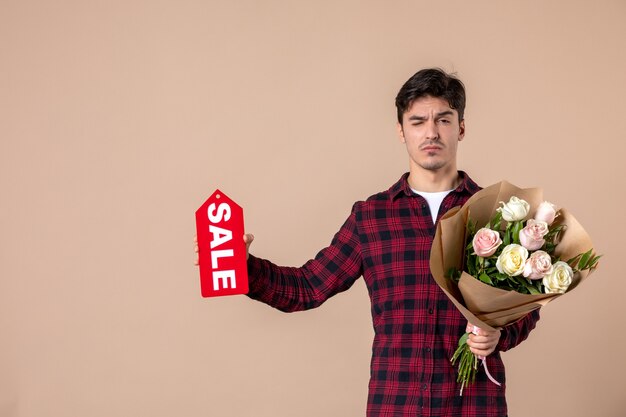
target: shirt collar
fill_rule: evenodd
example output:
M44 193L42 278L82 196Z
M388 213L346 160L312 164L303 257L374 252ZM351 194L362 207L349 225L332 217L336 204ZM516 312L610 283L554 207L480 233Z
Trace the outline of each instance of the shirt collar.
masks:
M409 172L407 172L393 185L389 188L390 199L393 201L402 194L409 196L415 196L408 183ZM461 193L466 192L472 195L481 189L464 171L458 171L459 178L461 179L460 184L451 192Z

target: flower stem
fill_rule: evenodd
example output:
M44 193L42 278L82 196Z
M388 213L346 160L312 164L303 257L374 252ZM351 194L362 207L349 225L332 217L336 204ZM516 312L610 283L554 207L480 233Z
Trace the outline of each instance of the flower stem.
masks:
M478 358L471 352L470 348L466 343L469 333L465 333L460 339L456 350L451 359L451 363L455 365L458 359L458 371L457 382L462 384L461 385L460 395L462 395L464 387L474 382L478 366Z

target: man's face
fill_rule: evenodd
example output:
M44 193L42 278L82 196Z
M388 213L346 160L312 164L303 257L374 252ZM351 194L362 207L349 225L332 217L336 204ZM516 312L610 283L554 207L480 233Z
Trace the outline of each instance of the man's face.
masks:
M458 142L463 139L465 131L464 121L458 121L458 112L450 107L446 100L430 96L426 96L415 100L403 115L403 123L398 125L398 131L401 142L406 145L410 160L411 169L434 171L451 169L456 170L456 156Z

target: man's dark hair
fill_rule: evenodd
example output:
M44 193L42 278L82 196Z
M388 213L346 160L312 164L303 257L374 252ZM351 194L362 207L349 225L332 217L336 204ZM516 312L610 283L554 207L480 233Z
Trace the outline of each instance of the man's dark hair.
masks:
M403 115L409 108L415 100L426 96L430 96L443 99L447 101L450 107L458 112L459 121L463 120L466 100L464 85L459 79L439 68L429 68L420 70L405 82L397 94L395 102L397 110L398 123L402 124Z

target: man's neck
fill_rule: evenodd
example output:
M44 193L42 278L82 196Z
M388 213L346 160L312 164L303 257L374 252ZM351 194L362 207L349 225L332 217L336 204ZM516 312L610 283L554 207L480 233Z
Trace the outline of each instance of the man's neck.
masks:
M461 180L456 169L444 171L418 170L411 170L411 171L407 180L412 189L425 192L436 192L453 190L458 186Z

